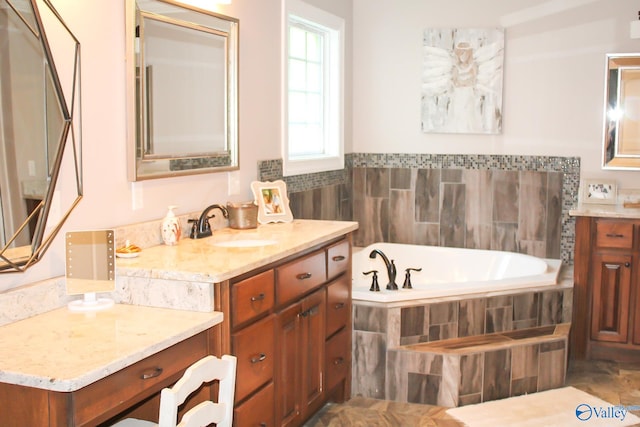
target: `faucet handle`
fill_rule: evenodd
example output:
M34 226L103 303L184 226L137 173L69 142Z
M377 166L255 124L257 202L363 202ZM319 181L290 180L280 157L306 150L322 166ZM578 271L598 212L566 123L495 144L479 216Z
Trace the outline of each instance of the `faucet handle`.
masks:
M370 287L369 291L375 292L379 292L380 290L377 275L378 271L376 270L372 270L367 272L362 273L366 275L373 274L371 287Z
M405 280L403 285L403 289L412 289L412 287L410 275L411 271L418 271L418 272L422 270L422 268L408 268L406 269L405 270Z

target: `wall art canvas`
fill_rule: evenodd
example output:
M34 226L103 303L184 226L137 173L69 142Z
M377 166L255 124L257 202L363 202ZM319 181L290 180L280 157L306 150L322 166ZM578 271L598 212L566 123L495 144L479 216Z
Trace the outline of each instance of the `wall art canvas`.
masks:
M430 133L456 133L499 134L502 129L502 103L504 40L504 30L499 28L485 29L450 29L425 29L423 36L423 60L421 101L422 107L422 131Z

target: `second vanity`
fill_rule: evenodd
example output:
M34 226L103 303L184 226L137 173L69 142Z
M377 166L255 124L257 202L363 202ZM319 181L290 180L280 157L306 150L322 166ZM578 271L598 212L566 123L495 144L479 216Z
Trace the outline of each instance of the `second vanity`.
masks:
M267 224L248 230L216 229L212 237L201 239L182 239L177 246L157 246L144 250L139 258L120 260L117 269L119 283L130 290L128 303L136 304L143 300L161 306L167 303L191 310L218 311L224 314L224 321L214 328L214 354L235 354L238 358L234 419L236 425L300 426L329 400L340 401L350 398L351 364L351 233L358 227L355 222L296 220L290 223Z

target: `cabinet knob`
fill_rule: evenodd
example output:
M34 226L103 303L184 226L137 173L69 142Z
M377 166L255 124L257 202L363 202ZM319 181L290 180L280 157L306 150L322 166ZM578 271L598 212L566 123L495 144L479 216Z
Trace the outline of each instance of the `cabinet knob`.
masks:
M143 380L145 380L157 377L161 375L164 369L160 367L156 367L143 371L140 377Z
M300 280L304 280L308 279L312 277L312 274L308 272L304 273L301 273L296 276L296 278Z
M257 296L250 297L252 302L264 300L265 296L265 294L263 293L261 293Z
M344 363L344 359L343 357L340 357L336 358L333 362L334 365L340 365Z
M630 263L628 262L627 261L624 265L626 266L624 267L630 267Z
M341 309L345 307L345 303L343 302L338 302L340 303L336 303L334 307L336 309Z
M266 358L266 354L262 353L260 353L260 354L251 358L250 361L253 364L261 362L265 360Z

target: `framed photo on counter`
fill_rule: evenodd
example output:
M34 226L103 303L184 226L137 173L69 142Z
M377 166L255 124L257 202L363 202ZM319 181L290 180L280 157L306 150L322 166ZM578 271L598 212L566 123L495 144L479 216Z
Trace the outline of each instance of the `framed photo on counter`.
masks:
M286 183L281 180L271 182L264 182L254 181L251 185L254 197L258 204L258 222L262 224L277 222L290 222L294 219L289 206L289 201L286 188Z

